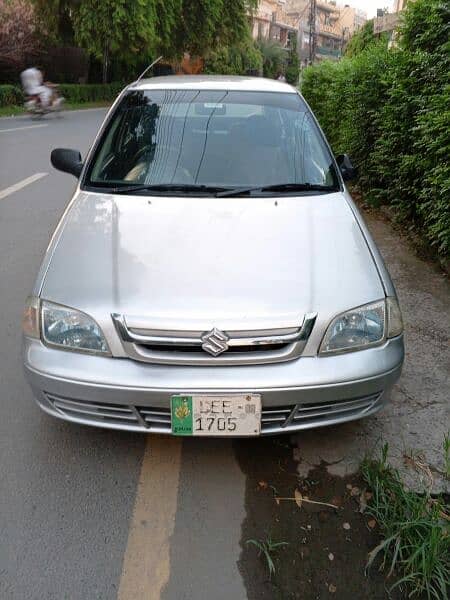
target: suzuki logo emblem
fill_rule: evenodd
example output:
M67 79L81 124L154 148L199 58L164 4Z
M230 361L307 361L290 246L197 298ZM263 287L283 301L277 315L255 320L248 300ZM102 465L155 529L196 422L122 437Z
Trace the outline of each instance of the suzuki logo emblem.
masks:
M202 349L214 356L217 356L222 353L228 350L228 345L229 337L223 332L216 328L213 328L210 332L206 333L201 337L202 342Z

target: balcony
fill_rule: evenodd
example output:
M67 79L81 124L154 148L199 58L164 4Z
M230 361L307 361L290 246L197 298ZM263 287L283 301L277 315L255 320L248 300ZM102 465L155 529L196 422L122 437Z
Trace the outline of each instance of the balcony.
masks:
M335 49L322 46L317 46L316 49L316 53L317 55L329 58L340 58L341 56L341 50L339 49Z

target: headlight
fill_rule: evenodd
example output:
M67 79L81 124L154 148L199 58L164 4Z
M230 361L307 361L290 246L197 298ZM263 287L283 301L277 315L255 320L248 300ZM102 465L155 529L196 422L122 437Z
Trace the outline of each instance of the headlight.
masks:
M44 343L53 346L58 346L70 350L94 353L110 354L108 346L101 330L95 321L90 317L82 312L45 301L41 302L41 310L42 339Z
M329 325L319 351L320 354L343 352L364 349L381 343L387 338L395 337L401 334L403 330L402 318L397 299L389 296L387 299L368 304L348 311L335 318Z
M365 348L372 345L378 344L384 339L386 314L385 307L385 301L383 300L353 309L335 318L329 326L321 345L320 353L327 353L348 351Z

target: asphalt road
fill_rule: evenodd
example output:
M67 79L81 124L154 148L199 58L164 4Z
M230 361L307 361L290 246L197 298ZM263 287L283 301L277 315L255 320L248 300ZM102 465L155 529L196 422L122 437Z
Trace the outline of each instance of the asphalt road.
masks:
M102 109L66 113L62 119L50 118L37 122L25 117L0 120L0 570L0 599L26 600L31 599L143 599L186 600L246 598L246 589L237 565L240 553L241 526L250 507L245 508L246 476L240 469L232 442L185 440L113 432L61 423L45 415L36 407L22 373L20 354L20 320L24 301L30 291L49 238L71 196L76 180L53 170L48 158L53 147L71 147L86 152L105 113ZM448 284L425 263L417 260L395 236L389 237L389 225L373 223L386 256L407 301L406 321L412 325L416 320L415 286L432 318L435 337L424 350L432 353L427 363L419 359L425 348L417 339L411 347L415 372L397 387L397 408L417 397L422 403L421 422L443 421L448 413L448 315ZM349 428L332 428L325 437L317 433L298 441L297 457L303 470L322 454L324 438L343 455L357 455L353 445L359 431L369 431L354 425ZM376 420L379 437L404 431L411 414L395 411L396 427L391 427L392 412ZM400 248L410 263L410 277L404 274ZM440 431L429 435L429 445L437 447ZM258 441L246 451L258 452ZM420 285L415 281L418 268L422 278Z
M69 112L61 118L48 117L37 122L25 117L0 120L0 328L0 485L0 599L42 599L179 598L246 598L245 589L237 568L241 523L244 519L245 477L238 467L231 442L206 443L185 443L182 452L181 441L72 426L47 417L35 405L21 370L20 347L20 320L24 302L31 289L48 241L76 186L73 177L56 172L49 163L50 151L56 147L78 148L84 156L104 116L104 109ZM223 489L227 489L227 502L223 496ZM173 559L178 568L169 567Z

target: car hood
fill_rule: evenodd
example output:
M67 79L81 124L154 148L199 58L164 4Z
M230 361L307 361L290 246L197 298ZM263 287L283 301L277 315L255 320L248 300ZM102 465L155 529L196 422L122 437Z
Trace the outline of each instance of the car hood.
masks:
M109 327L112 312L125 314L130 326L177 330L208 330L214 326L227 330L276 328L298 326L307 312L319 313L316 327L323 328L334 315L353 307L384 297L381 281L363 234L343 193L309 196L219 198L124 196L80 192L63 218L47 257L40 297L90 313L104 327Z

